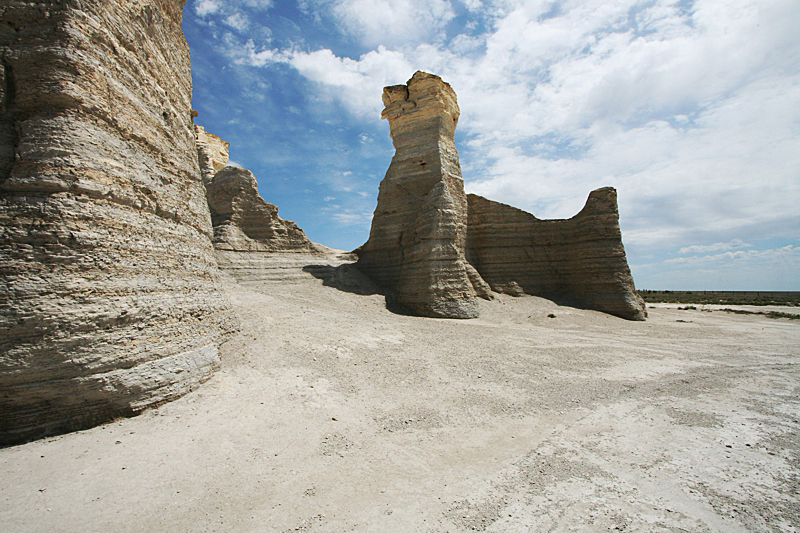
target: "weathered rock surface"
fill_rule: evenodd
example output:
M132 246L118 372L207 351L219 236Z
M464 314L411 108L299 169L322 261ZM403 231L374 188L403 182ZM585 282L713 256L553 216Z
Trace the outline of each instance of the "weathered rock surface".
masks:
M646 317L645 305L636 292L621 240L615 189L605 188L592 192L584 209L570 220L541 220L523 211L473 195L465 196L454 136L459 113L454 90L437 76L417 71L408 84L384 88L382 118L388 118L396 153L381 185L368 242L358 249L358 267L380 285L396 294L398 304L417 314L434 317L471 318L478 315L476 296L492 299L492 290L516 296L527 293L640 321Z
M310 241L305 234L294 222L281 219L278 215L278 208L259 196L255 176L249 171L242 168L229 166L216 173L206 188L207 199L211 215L214 232L214 246L216 250L226 250L242 252L314 252L323 250L320 246Z
M190 112L191 86L188 48L181 31L183 0L5 2L0 9L0 321L0 441L4 444L89 426L176 398L210 377L219 364L218 347L222 337L236 326L227 300L221 293L211 241L212 229L198 163Z
M566 220L541 220L521 210L474 195L468 195L469 215L467 243L469 259L484 279L495 291L518 296L525 293L604 312L631 320L644 320L647 315L644 302L635 290L634 283L627 262L619 228L616 190L610 187L592 191L584 208L575 216Z
M454 138L459 112L455 94L451 87L437 76L418 71L406 84L384 88L382 118L388 119L396 153L381 185L369 240L355 252L359 255L358 267L380 285L396 294L397 302L403 307L422 316L452 318L471 318L477 316L476 292L468 274L465 253L467 214L467 204Z
M194 125L195 132L199 164L204 183L209 184L213 179L214 175L228 165L229 157L228 149L230 144L224 141L217 136L206 132L204 128L198 125Z

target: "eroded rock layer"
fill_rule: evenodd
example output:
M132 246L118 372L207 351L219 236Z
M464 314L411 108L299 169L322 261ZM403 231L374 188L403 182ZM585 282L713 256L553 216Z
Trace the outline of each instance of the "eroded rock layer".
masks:
M635 290L623 247L618 220L617 198L615 189L607 187L592 191L584 208L575 216L566 220L541 220L524 211L471 194L468 196L469 210L467 246L469 259L481 275L494 291L518 295L526 293L605 312L630 320L644 320L646 316L645 304Z
M188 48L181 31L183 0L6 2L0 13L0 298L0 443L12 443L53 433L86 427L178 397L208 378L219 365L218 348L222 336L236 326L228 303L219 290L217 269L211 244L212 230L199 168L190 111L191 85Z
M319 246L311 242L302 230L294 222L281 219L278 215L278 208L259 196L255 176L249 171L242 168L229 166L216 173L206 188L207 199L211 214L214 233L214 246L216 250L247 252L313 252L322 250Z
M217 136L207 132L200 125L194 125L195 131L198 158L201 173L203 178L203 182L207 184L211 182L215 174L227 166L229 159L228 149L230 144L224 141Z
M381 185L368 242L356 251L359 257L357 266L380 285L394 292L400 305L411 311L424 316L455 318L471 318L477 316L476 293L469 278L465 256L467 205L454 138L459 112L455 94L451 87L437 76L418 71L406 84L384 88L382 118L388 119L396 153Z
M645 304L636 292L622 245L615 189L606 187L592 192L582 212L568 220L540 220L524 211L474 195L465 196L454 138L459 111L454 90L437 76L417 71L407 84L384 88L382 118L388 119L396 152L381 186L368 242L355 251L359 257L357 266L383 288L394 292L400 305L417 314L435 317L470 318L478 315L476 296L491 300L493 291L520 297L527 293L636 320L646 318Z

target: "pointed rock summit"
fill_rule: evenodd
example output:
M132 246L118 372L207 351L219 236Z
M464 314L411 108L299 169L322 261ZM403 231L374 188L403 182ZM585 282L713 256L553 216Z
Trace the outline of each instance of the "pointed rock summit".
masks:
M467 201L454 139L459 113L455 91L437 76L417 71L406 85L386 87L383 94L384 110L381 117L389 121L392 140L396 151L386 175L382 182L368 242L357 250L359 268L378 283L396 294L398 304L412 312L425 316L447 318L475 318L478 314L475 291L467 271L465 252L467 225Z

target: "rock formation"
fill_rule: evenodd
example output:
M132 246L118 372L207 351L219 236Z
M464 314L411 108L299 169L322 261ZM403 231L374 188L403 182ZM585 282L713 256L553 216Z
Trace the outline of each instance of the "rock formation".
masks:
M476 296L491 298L493 291L519 296L528 293L638 321L646 317L644 303L636 293L621 241L615 189L605 188L592 192L584 209L570 220L541 220L520 210L473 195L465 196L453 137L459 114L454 91L438 77L417 71L407 84L384 88L382 118L388 118L396 153L381 185L368 242L358 249L358 267L382 287L394 292L400 305L417 314L435 317L470 318L478 315Z
M194 125L195 132L199 164L204 183L207 184L211 182L215 174L227 166L229 159L228 149L230 145L215 135L206 132L202 126Z
M210 377L219 364L218 347L222 337L236 326L226 298L221 294L211 241L212 229L198 162L191 116L191 80L188 48L181 30L183 0L85 0L79 1L5 2L0 10L0 372L0 443L5 444L89 426L176 398Z
M297 279L301 268L316 262L305 254L329 254L333 251L310 241L302 230L294 222L282 220L278 215L278 208L262 199L258 193L257 181L251 172L242 168L224 165L228 162L228 143L209 133L199 126L194 126L197 137L197 150L214 232L213 243L219 267L233 276L240 282L255 282Z
M228 166L216 173L206 188L207 199L211 215L214 234L213 244L216 250L243 252L312 252L319 251L320 247L310 241L302 230L294 222L282 220L278 215L278 208L259 196L255 176L249 171L242 168Z
M471 318L477 316L476 292L470 279L465 253L467 216L467 201L454 140L454 134L459 115L455 92L437 76L418 71L406 84L384 88L382 118L388 119L392 138L396 151L380 189L369 240L355 252L359 255L358 267L380 285L396 294L397 300L402 307L424 316L451 318Z
M646 317L645 304L635 290L621 238L615 189L608 187L592 191L584 208L575 216L566 220L541 220L526 212L473 194L468 195L469 215L467 241L468 257L483 278L494 291L513 295L530 294L585 308L598 310L627 319L642 320Z

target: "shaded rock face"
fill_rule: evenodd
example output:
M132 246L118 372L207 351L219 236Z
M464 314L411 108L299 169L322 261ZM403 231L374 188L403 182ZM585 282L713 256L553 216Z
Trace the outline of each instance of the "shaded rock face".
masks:
M258 193L257 182L253 174L246 169L228 166L216 173L210 183L205 187L214 233L213 243L216 250L244 252L312 252L319 251L320 247L310 241L302 230L294 222L282 220L278 215L278 208L262 199Z
M631 320L644 320L647 315L644 302L636 291L627 262L618 221L617 197L615 189L608 187L592 191L584 208L575 216L566 220L541 220L524 211L471 194L468 196L469 214L467 245L469 258L482 277L494 291L517 296L526 293L585 308L597 310Z
M190 111L191 85L188 48L181 31L183 0L85 0L5 3L0 10L0 331L0 444L14 443L53 433L83 428L179 397L210 377L219 365L218 346L223 336L236 327L229 305L219 289L217 268L211 243L212 229L199 168Z
M384 88L382 118L388 119L396 153L381 185L368 242L356 251L359 257L358 267L380 285L395 293L399 304L410 311L425 316L449 318L472 318L477 316L476 292L470 279L465 253L467 214L467 204L454 138L459 113L454 90L437 76L418 72L406 84Z
M570 220L540 220L524 211L473 195L465 196L454 138L459 112L454 91L438 77L418 71L406 85L385 87L383 97L385 108L381 117L388 119L396 153L381 185L368 242L355 251L360 257L356 265L379 285L395 293L400 306L425 317L470 318L478 316L476 296L491 300L493 291L518 296L528 293L634 320L646 318L645 305L636 292L621 240L615 189L605 188L592 192L584 209Z

